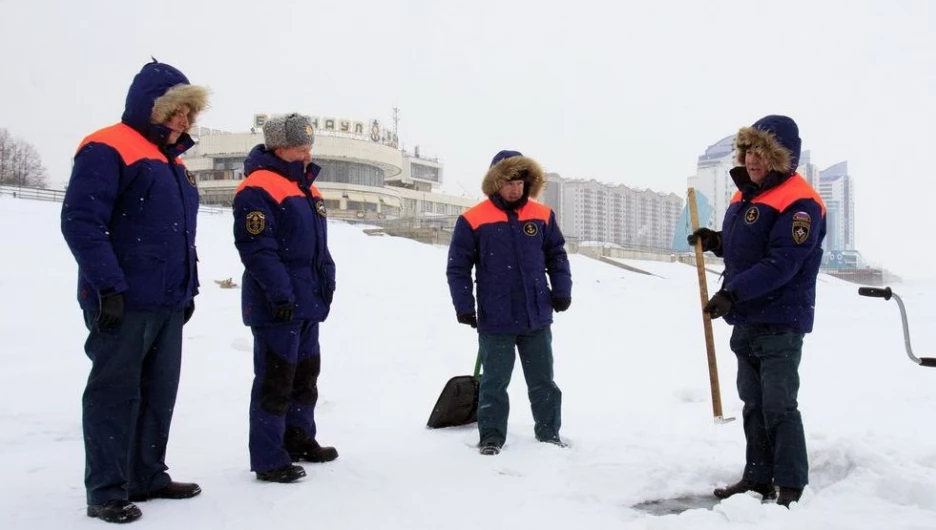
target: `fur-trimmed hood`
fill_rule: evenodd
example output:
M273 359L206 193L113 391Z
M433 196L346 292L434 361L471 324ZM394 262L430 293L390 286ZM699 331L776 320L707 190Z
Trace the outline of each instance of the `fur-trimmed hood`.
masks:
M537 198L546 186L546 179L545 172L539 164L531 158L527 157L516 151L501 151L495 156L489 169L482 182L482 192L489 197L498 194L502 187L521 172L526 171L527 175L525 181L529 191L528 196L533 199Z
M206 88L200 86L187 84L179 84L172 87L164 94L154 101L151 117L153 123L165 123L181 105L186 105L192 110L189 122L190 126L194 125L200 112L207 108L208 92Z
M795 173L799 163L801 144L797 125L790 117L775 115L770 115L759 120L749 127L744 127L739 130L735 138L736 162L739 166L743 166L746 153L751 150L761 155L765 160L769 171L775 171L786 176Z
M190 84L188 78L179 70L165 63L154 61L143 66L129 87L122 121L133 128L158 145L164 145L169 132L163 124L181 104L191 107L192 113L189 123L190 127L196 122L199 113L207 108L209 92L206 88Z

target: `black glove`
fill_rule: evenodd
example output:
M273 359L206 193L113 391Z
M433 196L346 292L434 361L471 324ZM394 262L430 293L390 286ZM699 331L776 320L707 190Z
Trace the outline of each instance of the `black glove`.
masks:
M100 298L100 312L98 316L97 321L99 328L104 329L116 327L120 322L124 315L124 298L121 292L105 296Z
M570 307L571 303L571 298L564 298L560 297L558 298L553 298L551 302L552 308L557 312L561 312L566 310Z
M457 315L457 319L459 323L468 325L473 328L477 328L477 318L475 313L465 314Z
M274 303L272 308L274 319L278 322L288 322L292 320L294 315L294 307L293 303L286 301L288 302L282 302Z
M704 307L703 311L709 314L712 319L716 319L729 313L736 298L734 294L723 290L716 292Z
M687 241L690 246L694 246L698 240L702 242L702 251L711 251L720 250L722 243L721 234L708 228L700 228L687 237Z
M191 318L194 312L195 308L194 300L191 300L184 309L184 317L183 324L186 324Z

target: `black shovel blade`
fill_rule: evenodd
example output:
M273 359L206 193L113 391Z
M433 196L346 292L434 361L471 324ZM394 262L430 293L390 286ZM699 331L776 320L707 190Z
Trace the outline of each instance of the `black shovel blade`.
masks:
M430 415L427 426L432 429L471 424L477 421L479 382L475 377L469 375L452 377L444 387Z

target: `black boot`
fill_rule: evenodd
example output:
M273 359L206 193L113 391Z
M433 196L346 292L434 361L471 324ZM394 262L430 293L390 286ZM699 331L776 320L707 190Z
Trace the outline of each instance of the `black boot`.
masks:
M338 452L334 447L326 446L321 446L315 439L311 439L305 432L295 427L288 426L285 433L284 440L284 445L293 462L297 462L303 460L314 463L322 463L335 460L338 456Z
M788 508L791 503L799 501L803 491L803 488L797 488L779 487L779 495L776 503Z
M301 466L295 465L290 465L279 468L265 471L260 471L256 472L257 479L261 481L283 483L290 483L306 476L306 472Z
M95 517L111 523L127 523L132 522L140 518L142 514L141 510L134 504L126 500L112 500L101 504L87 506L87 515L90 517Z
M773 484L760 484L749 481L744 478L735 484L720 488L716 488L713 493L717 498L724 499L736 494L751 491L761 494L764 499L772 499L776 497L776 492Z
M338 457L338 452L334 447L326 446L322 446L314 440L288 445L287 450L294 462L302 460L314 463L321 463L333 461Z
M192 483L171 482L166 486L154 492L133 494L129 496L129 500L135 502L142 502L151 499L185 499L193 497L201 493L202 490L198 484Z
M322 446L313 440L309 445L302 457L305 460L309 462L318 463L330 462L338 458L338 453L335 447L329 446Z

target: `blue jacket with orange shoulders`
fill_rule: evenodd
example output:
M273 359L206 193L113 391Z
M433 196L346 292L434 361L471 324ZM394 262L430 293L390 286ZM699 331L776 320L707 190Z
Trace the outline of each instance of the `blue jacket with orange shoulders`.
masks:
M736 137L738 167L733 168L730 173L738 188L725 214L721 235L721 247L714 253L724 258L725 267L723 288L736 300L725 319L728 324L766 325L773 329L809 333L813 329L817 278L822 260L822 242L826 233L826 208L819 194L794 170L799 156L799 137L795 123L783 116L767 116L750 127L742 128ZM760 185L753 184L743 164L745 153L752 149L761 154L770 171Z
M252 149L245 161L246 178L237 189L233 204L235 244L245 267L242 290L242 311L244 323L249 326L260 326L274 323L272 306L287 303L294 304L294 319L321 322L327 318L333 293L336 287L335 265L327 245L327 213L322 195L312 184L320 168L311 162L306 168L302 162L287 163L260 144Z
M178 157L195 144L186 132L174 144L168 145L171 130L161 123L184 104L190 108L190 125L207 104L207 89L191 84L184 74L170 65L154 62L145 65L135 77L129 89L121 122L101 129L84 138L77 151L61 211L61 231L79 267L78 300L83 310L98 311L100 297L122 292L127 311L148 311L161 308L182 309L191 303L199 288L195 240L199 199L195 181Z
M479 333L522 333L540 329L552 323L552 298L571 298L572 279L564 238L550 207L527 198L537 195L545 185L545 173L535 161L516 153L491 166L481 188L490 198L461 214L456 223L448 255L447 278L453 303L457 315L476 313ZM517 204L509 205L497 194L501 187L521 172L525 175L524 197ZM472 279L473 267L477 278L477 312Z

